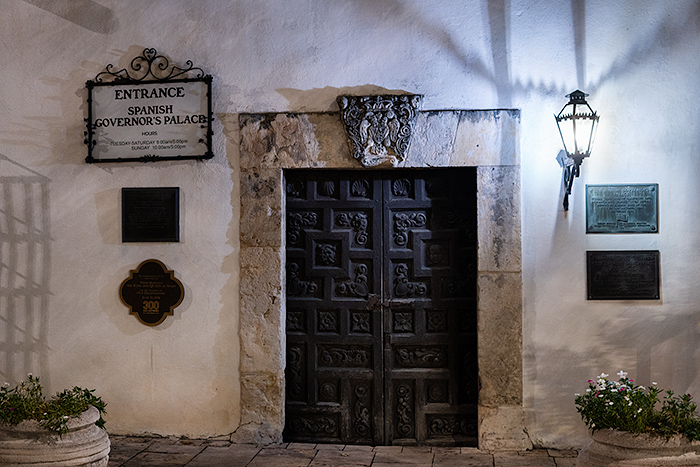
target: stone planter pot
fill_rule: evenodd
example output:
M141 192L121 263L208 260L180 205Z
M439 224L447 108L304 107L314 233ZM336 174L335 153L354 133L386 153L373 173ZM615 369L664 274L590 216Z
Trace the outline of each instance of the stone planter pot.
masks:
M658 465L700 465L700 464L687 464L689 457L682 455L690 453L700 453L700 441L689 442L685 436L676 435L669 438L651 434L635 434L627 432L609 429L595 431L589 435L592 439L589 445L580 451L577 461L577 467L600 467L618 465L642 465L641 460L665 458L663 463ZM678 463L674 463L674 457L678 459ZM652 463L647 465L657 465Z
M110 444L107 432L96 426L95 422L99 419L99 411L91 405L84 413L68 422L68 432L60 436L43 428L35 420L28 420L15 425L0 424L0 467L10 466L63 467L83 466L88 467L100 467L107 466Z

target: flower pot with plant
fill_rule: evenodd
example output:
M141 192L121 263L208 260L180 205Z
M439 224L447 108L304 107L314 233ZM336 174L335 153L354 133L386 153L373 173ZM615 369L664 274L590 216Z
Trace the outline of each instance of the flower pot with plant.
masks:
M654 383L648 388L634 383L624 371L619 371L619 381L608 380L608 375L604 373L590 381L585 393L576 395L575 404L584 422L591 430L591 443L580 452L577 462L578 467L602 467L619 463L623 465L641 465L642 459L664 458L664 465L700 465L700 455L697 459L698 463L688 463L700 450L700 419L696 413L696 406L690 394L676 395L671 390L663 391ZM678 459L678 464L674 464L674 458Z
M67 466L98 467L107 466L110 447L108 435L104 428L105 403L90 390L77 387L58 393L50 399L46 400L38 377L29 374L27 378L12 389L7 383L0 388L0 466Z

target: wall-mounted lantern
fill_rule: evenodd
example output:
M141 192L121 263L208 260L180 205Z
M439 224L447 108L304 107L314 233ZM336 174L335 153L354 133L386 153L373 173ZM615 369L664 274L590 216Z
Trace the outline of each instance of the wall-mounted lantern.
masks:
M585 98L589 95L579 90L577 90L567 95L569 101L555 117L564 146L566 154L566 159L562 164L564 168L564 181L566 189L563 204L564 210L568 212L568 197L571 193L574 178L580 175L580 166L585 158L589 158L599 119L599 115L590 107Z

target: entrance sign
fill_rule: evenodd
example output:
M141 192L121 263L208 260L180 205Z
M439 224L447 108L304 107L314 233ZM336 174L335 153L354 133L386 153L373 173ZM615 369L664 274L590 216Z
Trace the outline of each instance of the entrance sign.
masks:
M145 49L142 56L134 58L131 63L131 70L112 71L111 64L93 80L86 83L88 91L88 107L87 130L85 134L88 150L87 163L197 159L208 159L213 157L212 144L211 76L205 75L201 69L192 67L191 62L187 62L188 68L170 67L167 58L157 54L156 49Z
M168 270L163 263L155 259L150 259L141 263L136 270L131 270L129 278L122 282L120 289L120 297L122 301L130 310L130 314L135 315L144 325L155 326L161 324L167 316L172 316L174 308L180 305L184 297L184 290L181 282L175 278L173 270Z

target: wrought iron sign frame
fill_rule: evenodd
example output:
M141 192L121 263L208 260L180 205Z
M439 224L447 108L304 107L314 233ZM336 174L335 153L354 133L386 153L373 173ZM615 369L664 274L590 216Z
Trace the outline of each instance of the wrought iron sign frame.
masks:
M84 161L88 163L146 162L181 160L205 160L213 158L212 143L213 132L212 127L213 116L212 107L212 76L207 74L199 67L194 67L192 61L186 60L184 68L171 64L168 58L158 53L155 48L145 48L140 56L133 58L129 65L129 69L125 68L116 70L112 64L108 64L102 72L98 73L94 79L86 81L86 86L88 90L88 116L85 120L86 126L84 143L88 146L88 155ZM148 154L131 157L112 157L100 158L94 156L93 150L98 144L93 110L96 87L107 86L119 87L124 86L183 83L198 83L203 83L206 94L206 122L199 122L203 135L196 144L204 144L207 150L202 154L164 155Z

